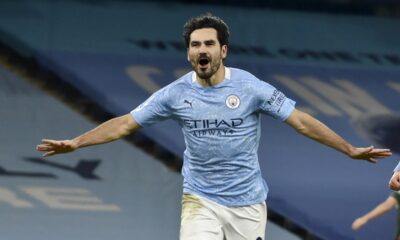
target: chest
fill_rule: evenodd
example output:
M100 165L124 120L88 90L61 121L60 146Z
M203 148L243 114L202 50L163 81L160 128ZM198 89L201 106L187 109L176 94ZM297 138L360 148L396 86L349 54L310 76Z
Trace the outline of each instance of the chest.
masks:
M194 124L211 124L217 126L227 125L231 126L236 124L252 114L254 110L252 98L247 94L243 92L235 90L235 88L226 88L224 89L211 89L208 91L203 91L199 92L194 90L186 91L179 96L177 101L174 105L176 116L179 120L188 122L189 121Z

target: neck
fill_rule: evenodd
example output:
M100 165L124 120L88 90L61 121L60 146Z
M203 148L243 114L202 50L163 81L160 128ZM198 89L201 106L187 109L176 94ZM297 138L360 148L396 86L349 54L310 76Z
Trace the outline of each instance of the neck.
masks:
M214 86L218 84L224 80L225 78L225 68L223 64L221 64L219 68L215 74L210 77L211 78L205 79L199 78L198 74L196 77L199 83L203 86Z

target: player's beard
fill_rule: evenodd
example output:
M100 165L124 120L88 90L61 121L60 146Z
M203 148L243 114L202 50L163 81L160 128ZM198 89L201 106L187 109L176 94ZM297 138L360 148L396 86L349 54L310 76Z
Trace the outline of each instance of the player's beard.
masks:
M211 58L209 58L209 64L210 66L204 71L200 69L199 58L196 62L194 67L193 65L194 70L198 76L199 78L204 79L207 83L209 85L211 85L210 80L210 79L219 69L221 65L221 58L216 59L214 60Z

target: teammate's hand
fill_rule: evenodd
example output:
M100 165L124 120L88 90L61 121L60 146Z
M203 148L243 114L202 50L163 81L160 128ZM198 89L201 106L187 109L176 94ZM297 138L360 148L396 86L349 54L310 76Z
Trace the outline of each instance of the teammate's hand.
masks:
M389 182L389 185L390 189L394 190L395 191L399 191L400 189L400 171L395 171L397 172L394 172Z
M367 220L365 218L359 217L361 218L358 218L353 222L351 227L353 230L357 230L361 228L361 227L367 223Z
M379 149L375 148L372 146L365 148L353 148L353 149L349 155L352 158L358 160L365 160L372 163L376 163L377 161L377 159L388 157L392 155L390 149Z
M72 140L65 140L57 141L59 140L42 139L42 143L36 146L36 150L44 152L43 157L45 157L57 154L66 153L74 151L76 148L76 146Z

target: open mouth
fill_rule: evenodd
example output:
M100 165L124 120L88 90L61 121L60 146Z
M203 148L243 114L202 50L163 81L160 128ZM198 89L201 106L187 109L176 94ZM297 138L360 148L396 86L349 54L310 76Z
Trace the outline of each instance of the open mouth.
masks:
M204 57L203 57L199 59L199 62L200 66L204 67L210 62L208 58Z

